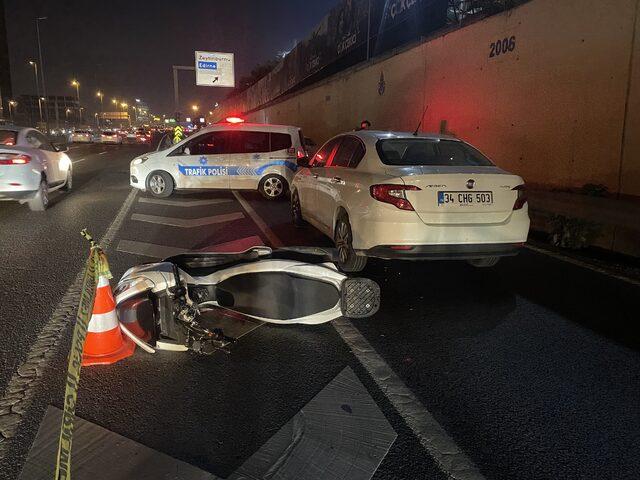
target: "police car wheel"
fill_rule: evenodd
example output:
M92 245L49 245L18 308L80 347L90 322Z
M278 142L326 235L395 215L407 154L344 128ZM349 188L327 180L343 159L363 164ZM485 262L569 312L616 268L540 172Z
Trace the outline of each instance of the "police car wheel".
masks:
M167 172L161 171L155 171L150 174L147 179L147 191L155 197L163 198L168 197L171 195L174 189L174 183L172 177Z
M274 200L282 198L286 193L288 189L288 185L285 179L281 176L272 174L266 176L260 181L259 188L260 193L266 198L270 200Z

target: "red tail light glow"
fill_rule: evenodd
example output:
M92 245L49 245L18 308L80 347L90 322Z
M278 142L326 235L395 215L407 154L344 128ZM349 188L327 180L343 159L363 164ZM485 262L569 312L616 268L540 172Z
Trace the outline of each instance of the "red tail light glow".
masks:
M526 203L528 199L525 185L521 184L513 188L512 190L517 191L517 197L512 210L518 210L523 208Z
M227 121L225 122L237 124L238 123L244 123L244 119L243 119L239 117L231 116L224 119Z
M419 187L411 185L379 184L370 186L370 193L373 198L381 202L391 204L402 210L414 211L414 208L410 202L406 197L405 191L421 191Z
M25 164L30 163L31 159L30 155L22 154L4 153L0 153L0 165L21 165Z
M307 154L303 148L298 148L297 151L296 155L298 159L299 159L303 158L307 156Z

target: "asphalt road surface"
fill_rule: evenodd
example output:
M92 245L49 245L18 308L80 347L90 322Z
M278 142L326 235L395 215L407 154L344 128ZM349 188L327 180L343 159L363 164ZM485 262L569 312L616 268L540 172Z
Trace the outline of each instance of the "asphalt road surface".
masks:
M445 479L456 467L442 462L428 436L447 440L444 450L455 448L487 479L637 479L640 471L640 345L637 326L639 286L531 250L525 249L518 257L506 259L492 269L475 269L461 262L397 262L371 261L362 275L376 280L382 287L382 308L372 319L350 321L356 336L370 345L368 353L353 347L343 326L261 326L241 339L229 355L198 356L190 353L159 352L152 356L138 349L134 356L112 366L83 368L76 414L123 436L223 478L232 474L345 368L350 366L397 436L373 475L374 479ZM288 202L267 202L254 192L218 192L176 195L167 202L157 202L142 193L132 194L128 184L128 162L146 147L86 145L71 149L75 175L73 192L55 194L49 211L37 213L17 204L0 203L0 391L3 399L10 398L12 378L83 266L88 248L78 231L86 227L99 239L112 227L107 252L116 280L130 266L183 250L206 249L222 244L330 245L314 228L295 229L289 221ZM17 428L9 440L0 435L0 478L18 478L48 404L61 407L72 325L66 326L54 345L47 366L30 386L33 399L26 410L12 413L10 402L0 403L0 434L11 424ZM176 226L176 219L204 219L201 226Z

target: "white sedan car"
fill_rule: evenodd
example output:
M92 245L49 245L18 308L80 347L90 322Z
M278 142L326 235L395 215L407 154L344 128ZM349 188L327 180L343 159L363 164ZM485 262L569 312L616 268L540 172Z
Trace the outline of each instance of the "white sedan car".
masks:
M117 132L113 131L103 131L101 134L100 138L100 142L104 144L122 144L122 138Z
M162 142L159 148L165 148L136 158L130 164L130 186L147 191L157 197L167 197L177 189L251 189L260 191L265 198L273 200L283 197L287 193L297 165L297 158L306 157L300 128L290 126L243 123L235 119L202 129L174 145Z
M474 147L456 138L445 135L374 131L357 131L335 137L322 146L309 161L301 160L291 188L291 204L293 220L298 226L307 221L334 240L340 255L340 267L345 271L358 271L364 268L367 257L414 259L464 259L479 267L494 266L501 256L515 255L527 239L530 223L523 179L500 169Z
M93 135L91 131L87 130L74 130L70 136L70 141L73 143L93 143Z
M56 147L40 132L31 128L0 126L0 200L12 200L28 204L31 210L38 211L45 210L49 202L49 193L59 189L70 190L72 186L72 163L65 152L67 147Z

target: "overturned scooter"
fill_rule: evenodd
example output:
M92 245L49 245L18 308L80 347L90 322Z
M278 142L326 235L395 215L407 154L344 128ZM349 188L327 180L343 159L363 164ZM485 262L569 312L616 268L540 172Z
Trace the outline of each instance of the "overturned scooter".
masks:
M292 247L273 250L260 245L239 253L186 253L168 258L161 262L140 265L129 269L120 280L115 291L118 315L125 332L147 351L156 349L175 350L191 350L207 354L219 350L227 351L236 338L225 335L225 329L219 326L245 321L281 324L318 324L327 322L342 316L350 318L364 318L375 314L380 304L380 288L374 281L362 278L349 278L337 270L332 262L338 253L331 249L308 247Z

